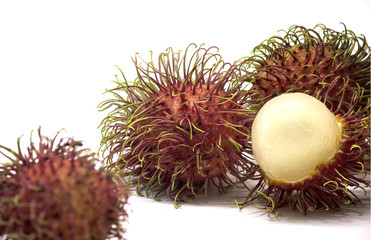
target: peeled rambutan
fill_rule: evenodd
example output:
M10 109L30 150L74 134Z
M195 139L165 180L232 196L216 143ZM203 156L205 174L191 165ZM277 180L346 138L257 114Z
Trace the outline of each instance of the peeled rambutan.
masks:
M234 81L235 68L228 64L224 63L219 55L213 52L216 48L205 49L201 46L194 51L188 60L191 44L183 55L179 52L175 52L170 48L164 53L160 54L157 68L153 60L142 67L135 56L134 62L138 76L131 84L124 77L124 81L116 81L118 87L107 91L116 97L102 102L100 106L101 110L111 109L108 115L101 123L102 137L101 150L110 168L118 170L124 177L128 177L137 187L138 194L145 190L147 196L158 197L160 193L166 192L169 197L174 199L175 204L184 199L194 197L203 190L208 195L209 182L221 192L226 191L228 187L242 180L250 170L253 165L245 151L248 137L245 123L250 122L246 107L248 100L245 94L242 94L240 83Z
M300 210L304 215L308 210L323 209L339 209L341 203L350 204L362 203L360 199L353 191L358 188L363 190L371 184L368 175L370 171L370 133L369 129L370 99L370 55L369 48L364 37L356 37L353 32L346 29L340 34L319 24L322 33L299 26L292 27L283 38L274 36L255 48L256 56L245 59L241 66L246 72L245 79L249 84L248 94L253 101L249 108L254 120L252 125L248 125L251 136L251 146L258 170L254 178L259 181L251 190L242 206L263 199L267 211L273 211L282 206L289 205Z
M80 148L81 142L68 138L57 139L58 134L52 139L42 136L39 129L38 133L40 139L38 145L31 141L26 154L22 153L18 139L18 152L0 145L1 154L9 159L9 163L0 164L0 236L9 239L33 239L76 240L106 239L113 237L122 239L125 230L122 223L128 217L124 208L128 198L128 193L124 183L107 172L94 168L97 160L89 150Z

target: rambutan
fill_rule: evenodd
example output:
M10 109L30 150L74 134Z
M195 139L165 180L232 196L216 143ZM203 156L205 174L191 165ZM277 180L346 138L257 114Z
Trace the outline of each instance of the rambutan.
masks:
M371 184L367 176L370 171L370 133L369 129L370 99L370 50L364 37L358 37L351 31L346 29L342 32L337 32L322 25L318 25L322 32L298 26L291 27L284 37L275 36L265 41L254 49L255 56L243 59L241 66L246 73L244 77L249 84L248 94L253 101L249 108L255 122L248 127L252 137L250 142L254 157L258 164L258 170L254 178L259 182L251 190L242 206L263 198L267 211L274 211L279 207L288 204L305 214L308 210L323 209L339 209L341 203L349 204L362 203L353 191L358 188L363 189Z
M9 239L26 239L81 240L104 239L115 237L121 240L125 231L122 223L128 217L124 208L128 198L128 193L124 183L107 172L95 169L96 157L87 149L80 149L81 142L68 138L57 139L58 133L52 139L42 136L39 128L38 134L40 139L38 145L31 141L26 154L21 153L20 140L18 140L18 152L0 145L1 154L9 159L9 163L0 164L0 236Z
M152 60L141 67L136 56L134 62L137 72L137 78L132 83L128 82L123 74L124 81L116 81L117 87L107 91L113 94L116 98L104 101L99 105L101 110L111 109L108 115L101 123L102 136L101 149L109 168L119 171L124 177L128 177L136 185L139 195L144 189L147 195L157 198L160 193L166 192L169 197L174 199L175 204L184 199L194 197L203 190L207 196L210 181L221 192L226 191L228 187L242 180L253 166L246 151L248 134L245 122L251 122L246 107L248 100L241 90L241 84L234 80L235 69L229 64L223 62L219 54L213 52L216 48L205 49L201 46L194 51L188 61L187 57L192 45L190 45L183 55L179 52L175 52L170 48L164 53L160 54L157 68Z
M353 32L345 28L341 33L328 28L323 25L318 25L313 29L308 29L304 27L295 25L290 28L286 33L284 37L276 36L270 38L254 48L252 57L242 58L242 66L246 66L245 70L248 74L252 74L252 89L255 89L259 98L264 98L265 102L278 95L289 92L304 92L310 95L321 95L317 92L328 93L325 97L322 93L321 99L326 98L326 102L333 105L328 107L335 110L342 100L343 109L348 107L343 101L350 102L352 99L354 90L366 92L359 94L361 98L357 103L366 106L370 92L370 49L364 36L358 36ZM347 86L346 90L343 89Z

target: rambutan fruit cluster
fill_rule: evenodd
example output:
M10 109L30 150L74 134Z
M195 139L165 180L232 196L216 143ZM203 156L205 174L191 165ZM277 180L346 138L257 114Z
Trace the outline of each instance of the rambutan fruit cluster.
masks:
M260 199L264 202L268 211L274 211L279 207L288 204L305 214L308 210L323 209L338 209L341 203L350 204L362 202L352 190L359 188L363 190L371 184L368 177L370 170L370 131L369 127L370 117L370 49L364 37L358 37L351 31L345 28L342 32L338 32L319 24L313 29L297 26L291 27L283 37L277 36L270 38L255 48L253 52L254 56L245 58L240 62L241 70L245 72L245 80L250 84L248 94L253 101L251 113L258 117L263 108L276 98L292 93L302 93L312 96L322 102L332 114L339 127L338 132L339 138L335 144L334 155L326 161L319 160L308 177L294 181L286 181L272 176L269 168L262 169L266 162L271 162L286 171L291 168L289 160L280 167L276 157L265 158L259 159L257 175L253 178L259 181L251 190L243 206ZM301 116L286 114L282 121L286 121L286 125L292 127L284 133L287 139L299 139L303 135L311 135L308 119L299 123ZM252 135L251 143L254 157L270 148L269 141L258 145L263 131L257 130L254 135L254 126L249 131ZM291 107L295 102L281 102L276 108L286 104L289 113ZM307 105L303 105L296 109L296 113L304 111ZM259 117L261 122L274 121L267 117L263 119ZM282 131L282 126L276 122L271 123L278 128ZM309 146L305 146L301 152L305 152ZM296 148L296 144L291 142L292 148ZM298 124L298 130L291 126ZM285 154L290 156L291 150ZM304 128L306 132L299 130Z
M176 202L197 196L203 190L207 196L210 186L215 186L222 194L231 186L246 186L248 190L246 201L238 205L242 207L255 201L264 202L266 210L274 212L279 207L289 205L305 214L308 210L323 209L338 209L341 203L362 203L353 190L366 188L371 184L367 177L370 171L370 50L364 36L359 37L345 27L341 33L320 25L312 29L294 25L282 36L275 36L265 41L253 50L253 56L244 58L233 64L225 63L218 53L213 52L216 48L205 49L202 45L190 54L192 44L183 53L174 51L170 48L159 56L158 61L139 63L137 56L133 59L137 75L136 80L128 81L122 72L123 80L116 79L117 87L106 91L114 97L99 104L100 111L110 111L100 124L102 133L101 152L109 169L130 180L136 186L138 194L146 193L156 198L164 192ZM252 187L244 182L249 179L255 181ZM314 113L322 114L314 117Z
M251 122L251 115L247 114L249 100L242 90L242 83L234 81L237 70L232 66L223 62L219 54L215 52L216 48L206 49L202 46L197 48L190 54L194 45L190 45L183 53L174 51L170 48L159 56L157 64L152 60L142 66L135 57L134 62L138 77L134 81L128 82L124 75L122 81L116 80L117 87L107 91L115 97L100 103L100 110L110 109L109 115L101 122L102 138L101 147L104 157L110 169L117 171L124 177L128 177L137 188L138 193L145 191L147 195L152 194L156 199L162 191L175 200L175 204L187 198L192 198L203 190L207 196L209 185L213 185L221 192L226 191L228 187L242 181L249 173L253 166L247 153L248 131L246 124Z
M125 185L122 181L106 171L96 169L95 164L97 160L94 153L91 153L89 149L81 149L81 142L68 138L57 139L58 133L52 138L42 136L39 128L39 143L35 144L32 140L24 155L21 150L19 139L17 152L0 145L0 153L11 161L0 165L0 236L9 239L27 239L80 240L105 239L113 237L121 239L125 230L122 224L128 216L124 208L128 198L128 193Z

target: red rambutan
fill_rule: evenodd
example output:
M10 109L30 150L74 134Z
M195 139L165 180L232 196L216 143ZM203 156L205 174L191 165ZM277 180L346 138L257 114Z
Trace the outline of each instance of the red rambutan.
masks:
M175 204L186 197L193 197L203 190L207 196L209 182L213 183L220 192L224 192L230 186L244 178L253 165L250 161L246 152L247 134L246 122L250 122L247 107L248 100L241 90L240 84L234 81L235 68L222 61L220 55L212 52L217 48L206 49L202 47L197 48L188 60L191 44L182 56L180 52L175 52L170 48L159 56L157 69L154 62L145 63L145 67L140 66L136 56L134 62L138 77L131 84L124 77L124 81L116 81L117 87L108 91L116 97L102 102L100 106L101 110L111 109L108 115L101 124L102 134L101 150L110 168L117 170L130 179L136 185L139 194L144 190L156 197L160 193L166 191L168 196L174 199Z
M97 160L88 149L80 149L81 143L70 138L63 138L57 141L57 135L52 139L42 136L39 129L39 136L40 140L38 146L31 141L26 154L21 153L20 140L18 140L18 153L0 144L1 154L12 162L0 165L0 236L10 239L25 239L82 240L103 239L114 237L121 239L124 232L122 222L128 217L124 208L128 197L128 193L123 183L103 170L96 170L94 164Z
M329 108L335 110L342 101L343 108L347 108L346 103L351 102L355 91L365 91L361 94L357 94L362 98L356 101L364 106L368 103L370 92L370 49L364 36L358 36L353 32L345 28L341 33L328 28L323 25L318 25L313 29L308 29L301 26L293 25L286 33L284 37L276 36L270 38L254 48L252 57L243 58L241 66L245 67L244 71L252 77L252 89L255 90L259 99L264 99L263 103L283 93L294 92L303 92L313 96L317 95L330 104Z
M265 41L254 49L255 56L243 59L241 66L246 73L244 77L249 84L248 94L252 100L250 113L254 115L254 122L248 131L252 134L251 145L254 157L258 164L258 171L254 178L258 180L257 185L252 189L243 205L250 203L262 198L268 210L273 211L287 203L305 214L307 210L339 208L341 203L361 203L360 199L352 192L356 188L363 189L371 184L367 176L370 171L370 133L369 129L370 97L370 50L364 37L358 37L347 28L342 32L337 32L319 24L320 32L298 26L291 27L284 37L276 36Z

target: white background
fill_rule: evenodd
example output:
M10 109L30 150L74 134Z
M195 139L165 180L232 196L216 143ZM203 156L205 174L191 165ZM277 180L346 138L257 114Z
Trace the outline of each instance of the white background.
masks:
M135 73L131 58L137 52L146 60L149 56L149 51L154 50L154 57L171 46L176 50L184 49L190 43L205 43L207 47L218 46L225 61L232 62L251 53L252 48L281 29L288 29L293 23L312 28L317 22L339 31L343 29L341 21L358 35L362 34L371 39L371 4L370 0L302 1L217 1L188 0L184 1L108 1L37 1L9 1L1 0L0 5L0 144L15 148L17 138L24 134L22 145L27 146L30 132L41 126L44 135L50 135L62 128L67 129L65 135L84 140L86 146L97 152L100 140L99 124L106 113L99 113L96 105L110 96L101 94L107 89L114 86L112 81L118 72L117 65L124 71L128 79L134 79ZM230 201L244 192L233 191L224 196L214 195L207 199L202 197L190 203L185 204L179 209L174 209L171 201L164 199L161 203L150 199L138 197L134 193L130 200L131 208L127 236L128 240L149 239L357 239L370 239L370 206L369 195L360 197L365 201L365 208L346 208L341 212L322 212L312 213L305 217L287 210L282 217L273 218L261 211L251 207L239 211Z

